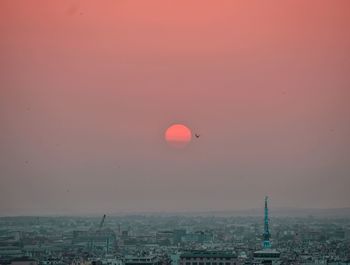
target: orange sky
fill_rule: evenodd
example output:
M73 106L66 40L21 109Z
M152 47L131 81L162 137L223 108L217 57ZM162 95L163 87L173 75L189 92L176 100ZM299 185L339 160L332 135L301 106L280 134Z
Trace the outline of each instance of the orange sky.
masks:
M350 1L151 1L36 1L2 0L0 4L0 214L15 213L57 213L132 210L199 210L251 208L260 207L263 196L269 194L276 206L315 207L349 207L350 140L350 89L350 29ZM202 135L185 149L174 151L164 143L164 130L173 123L184 123Z

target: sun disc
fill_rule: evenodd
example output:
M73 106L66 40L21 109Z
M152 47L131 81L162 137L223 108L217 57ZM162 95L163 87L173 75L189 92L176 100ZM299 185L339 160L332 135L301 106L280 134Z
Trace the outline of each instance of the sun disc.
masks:
M192 136L191 130L186 126L182 124L174 124L167 128L165 132L165 139L167 143L174 147L179 148L185 147L191 140Z

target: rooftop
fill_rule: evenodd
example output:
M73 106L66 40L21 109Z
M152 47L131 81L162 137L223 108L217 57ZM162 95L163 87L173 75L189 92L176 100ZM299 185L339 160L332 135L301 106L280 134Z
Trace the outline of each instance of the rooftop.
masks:
M215 257L232 258L236 258L237 256L235 253L227 251L188 251L190 252L186 252L180 255L181 258L188 258L205 257Z

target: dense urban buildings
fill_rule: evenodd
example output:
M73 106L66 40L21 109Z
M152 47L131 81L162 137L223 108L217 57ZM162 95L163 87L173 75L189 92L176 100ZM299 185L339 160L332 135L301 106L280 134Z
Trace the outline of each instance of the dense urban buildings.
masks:
M265 201L264 217L260 214L241 215L226 213L178 214L139 214L84 217L0 217L0 264L24 265L85 264L132 265L221 265L266 264L350 264L350 218L342 216L280 216L269 215L267 197Z

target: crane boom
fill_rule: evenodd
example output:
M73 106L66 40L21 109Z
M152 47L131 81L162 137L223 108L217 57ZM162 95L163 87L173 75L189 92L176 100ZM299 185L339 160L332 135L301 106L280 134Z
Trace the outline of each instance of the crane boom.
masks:
M106 216L105 214L104 214L100 223L99 228L100 229L101 229L104 223Z

